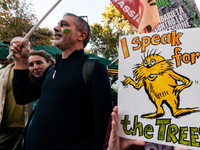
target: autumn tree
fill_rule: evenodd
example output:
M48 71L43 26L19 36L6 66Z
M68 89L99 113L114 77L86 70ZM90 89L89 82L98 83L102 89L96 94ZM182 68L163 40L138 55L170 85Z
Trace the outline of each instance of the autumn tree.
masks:
M34 32L33 33L30 39L30 40L33 46L34 45L39 45L48 46L52 46L53 35L53 31L50 29L46 27L40 28L40 27Z
M95 23L89 27L91 27L92 34L90 42L91 46L93 50L96 49L100 55L103 54L106 59L114 59L118 56L116 44L118 44L119 40L119 36L133 34L133 32L131 30L131 24L126 19L115 7L112 3L111 4L110 2L108 7L105 7L105 11L102 13L103 21L102 19L102 24L96 23ZM105 41L106 45L106 46L105 50L102 46L102 42L104 43Z
M27 2L26 0L2 0L0 4L1 8L0 9L0 36L1 40L5 41L9 41L13 38L17 36L20 36L24 32L28 33L33 26L38 22L37 17L34 13L33 6L31 2ZM34 45L51 45L52 43L52 37L53 33L50 29L46 28L38 28L30 38L31 43Z
M10 6L11 5L16 1L14 0L1 0L0 2L0 6L2 9L2 6L4 10L8 10L8 9Z

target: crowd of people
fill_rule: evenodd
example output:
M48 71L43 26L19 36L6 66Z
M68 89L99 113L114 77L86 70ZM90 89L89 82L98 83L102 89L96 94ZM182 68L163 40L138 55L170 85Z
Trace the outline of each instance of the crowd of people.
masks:
M66 13L55 28L53 45L62 51L62 55L57 54L55 62L45 51L31 51L31 47L30 43L27 39L21 42L22 37L16 37L11 40L10 45L10 51L14 52L13 58L14 62L8 65L3 69L0 70L0 88L1 92L0 97L0 123L1 127L0 132L0 150L11 150L17 139L24 125L27 121L23 119L28 118L32 109L33 102L38 103L38 105L27 134L25 141L25 149L28 150L79 150L100 150L105 149L109 150L134 149L144 149L145 142L142 141L119 138L117 130L118 110L117 105L112 111L112 103L111 88L109 80L108 73L104 64L97 60L95 62L91 78L89 81L89 88L85 83L83 75L85 62L90 57L84 53L84 49L89 41L91 34L90 28L87 22L82 18L70 13ZM65 28L69 32L62 32Z

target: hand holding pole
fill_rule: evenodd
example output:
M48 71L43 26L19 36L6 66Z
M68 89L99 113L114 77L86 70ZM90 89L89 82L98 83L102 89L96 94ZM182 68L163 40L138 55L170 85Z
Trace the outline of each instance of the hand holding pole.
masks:
M35 25L34 26L26 35L22 40L21 43L26 39L28 39L36 29L41 23L51 12L62 0L58 0L52 7L40 20L41 21L37 21L39 22ZM13 55L13 51L11 51L9 55L8 54L7 59L10 59Z

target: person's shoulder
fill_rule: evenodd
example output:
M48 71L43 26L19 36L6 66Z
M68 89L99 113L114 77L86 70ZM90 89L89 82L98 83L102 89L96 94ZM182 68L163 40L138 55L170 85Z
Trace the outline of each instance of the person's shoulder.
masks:
M9 69L13 67L14 66L14 62L13 62L9 64L5 67L5 69Z
M87 56L89 55L85 54L86 58L84 58L85 60L84 59L84 64L91 64L92 63L93 64L94 62L94 67L97 68L99 66L104 65L101 61L95 58L89 57Z
M0 70L0 75L6 72L11 70L12 67L14 67L14 63L11 63L9 64L5 67L1 69Z
M104 66L105 68L105 66L100 60L96 59L95 65L96 67L100 66Z
M55 65L55 63L51 64L45 69L48 70L51 68L52 69Z
M50 65L44 70L46 71L44 71L42 76L46 77L49 73L55 66L55 63L54 63Z
M106 72L107 74L107 70L105 64L99 60L98 59L95 63L94 70L95 72L99 72L100 74L104 74Z
M3 69L0 69L0 75L1 75L5 68L1 68Z

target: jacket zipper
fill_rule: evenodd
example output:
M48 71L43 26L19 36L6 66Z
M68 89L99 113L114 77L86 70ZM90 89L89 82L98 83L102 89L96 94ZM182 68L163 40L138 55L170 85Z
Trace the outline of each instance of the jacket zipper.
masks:
M54 79L56 72L56 71L55 69L53 74L52 79Z

